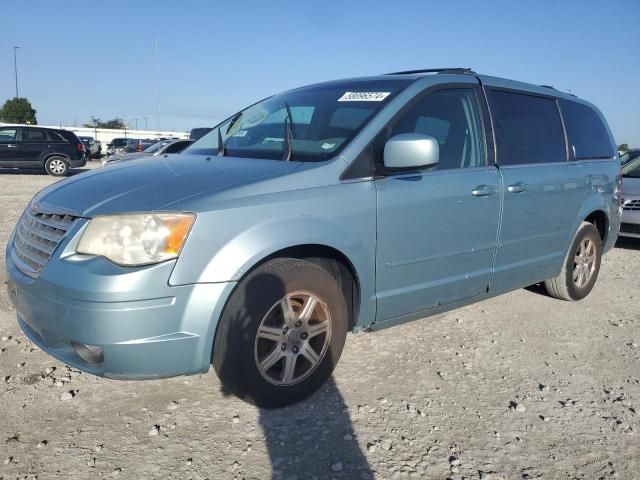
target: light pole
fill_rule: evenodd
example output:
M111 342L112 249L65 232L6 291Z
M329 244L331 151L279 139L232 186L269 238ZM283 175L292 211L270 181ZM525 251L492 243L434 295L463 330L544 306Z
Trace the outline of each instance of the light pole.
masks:
M18 46L14 46L14 64L15 80L16 98L19 98L18 82L17 61L17 49L21 48Z
M148 130L148 117L144 117L145 123L145 130Z
M135 123L135 128L137 131L138 127L138 118L136 118L134 119Z
M158 36L155 39L155 49L156 71L156 88L157 92L156 105L157 126L157 130L160 131L160 98L159 75L159 71L158 48Z

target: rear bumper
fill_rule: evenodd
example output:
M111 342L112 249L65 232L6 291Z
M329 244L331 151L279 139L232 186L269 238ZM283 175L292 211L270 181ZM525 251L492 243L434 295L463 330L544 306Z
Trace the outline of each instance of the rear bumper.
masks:
M227 297L233 288L234 283L198 284L170 287L167 282L174 262L144 268L127 270L116 266L101 258L95 258L79 262L70 262L52 258L39 277L34 279L23 274L16 268L8 254L7 263L9 296L16 308L19 325L25 334L42 350L65 363L95 375L121 379L157 378L206 372L210 366L211 352L216 325ZM74 350L73 343L100 347L104 353L100 363L87 361Z
M82 167L86 165L86 159L84 155L82 158L78 159L73 159L69 160L69 164L71 168L77 168Z

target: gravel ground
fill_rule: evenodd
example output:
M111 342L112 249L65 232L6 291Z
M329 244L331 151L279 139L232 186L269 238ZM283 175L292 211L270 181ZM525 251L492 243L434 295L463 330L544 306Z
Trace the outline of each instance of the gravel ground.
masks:
M265 479L390 479L401 478L456 479L559 479L640 478L639 410L640 406L640 306L637 282L640 270L640 242L625 241L605 257L597 285L589 297L578 303L561 302L544 295L538 287L521 290L439 316L370 334L350 335L335 376L321 391L303 403L277 411L262 411L223 394L213 370L205 375L144 382L126 382L101 379L75 371L37 350L20 332L4 287L0 292L0 480L18 478L92 478L118 475L122 478ZM10 230L33 193L55 180L44 175L4 172L0 174L0 229L1 261ZM7 280L2 268L0 280Z

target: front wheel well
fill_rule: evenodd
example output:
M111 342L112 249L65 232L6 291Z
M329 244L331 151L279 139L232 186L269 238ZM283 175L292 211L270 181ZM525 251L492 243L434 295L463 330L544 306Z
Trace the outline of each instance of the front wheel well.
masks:
M350 315L348 326L349 329L353 329L357 321L359 311L360 299L360 288L357 274L352 264L344 254L335 248L317 244L309 244L290 247L275 252L262 260L260 264L276 258L294 258L309 261L319 266L331 274L338 283L346 299Z
M605 244L607 236L608 230L609 225L608 218L605 212L601 210L598 210L591 213L590 215L586 217L584 221L591 223L595 226L598 231L603 245Z

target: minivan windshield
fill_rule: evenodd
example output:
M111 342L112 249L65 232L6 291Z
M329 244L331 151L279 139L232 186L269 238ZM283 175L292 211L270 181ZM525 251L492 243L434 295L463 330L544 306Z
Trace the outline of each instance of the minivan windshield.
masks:
M620 156L620 160L622 165L624 165L628 163L634 159L638 157L640 157L640 149L634 149L628 151L621 155Z
M154 153L156 152L168 144L172 142L173 141L162 141L154 144L153 144L144 150L145 153Z
M304 87L270 97L235 114L214 128L188 148L185 153L232 156L237 157L300 161L322 161L335 156L388 102L409 85L413 80L394 78L378 80L357 80L332 82Z
M112 140L111 145L114 147L121 147L126 145L127 141L127 139L125 138L116 138Z
M638 157L624 165L622 168L622 176L625 177L636 178L640 178L640 157Z

